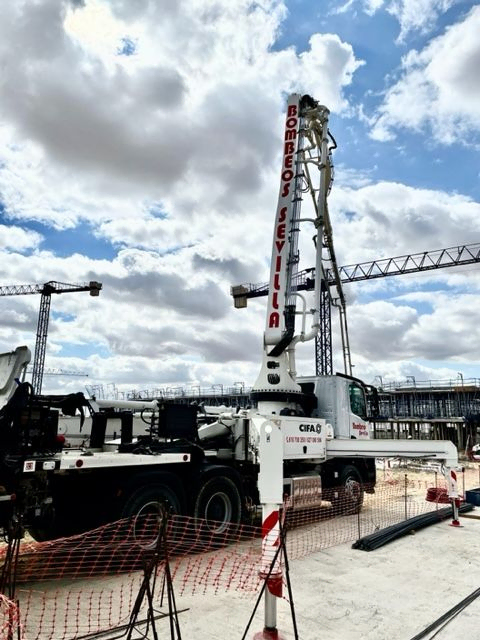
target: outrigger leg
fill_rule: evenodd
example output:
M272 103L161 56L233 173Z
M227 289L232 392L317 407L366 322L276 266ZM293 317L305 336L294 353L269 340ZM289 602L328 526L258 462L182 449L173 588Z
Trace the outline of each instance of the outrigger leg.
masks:
M458 492L458 486L456 469L449 467L443 467L442 471L447 481L448 495L452 503L452 521L449 526L457 527L461 527L459 519L459 508L461 501Z

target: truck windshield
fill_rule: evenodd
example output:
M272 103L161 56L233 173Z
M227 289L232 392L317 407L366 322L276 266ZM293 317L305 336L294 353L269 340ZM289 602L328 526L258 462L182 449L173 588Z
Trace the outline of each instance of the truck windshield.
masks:
M367 415L366 408L366 403L365 399L364 390L359 386L355 384L350 384L349 390L350 402L350 406L352 413L361 417L365 419Z

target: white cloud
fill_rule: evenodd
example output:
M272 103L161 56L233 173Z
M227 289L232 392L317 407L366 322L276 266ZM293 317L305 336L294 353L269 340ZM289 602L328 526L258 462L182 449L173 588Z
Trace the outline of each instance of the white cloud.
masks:
M104 60L110 58L113 63L122 39L126 33L127 24L114 19L109 6L95 0L76 7L72 5L66 12L64 23L65 32L79 43L83 48L94 56L100 57ZM130 26L129 33L133 33Z
M400 26L400 30L397 43L404 42L411 32L416 32L422 34L428 33L436 26L438 18L461 0L347 0L337 8L334 13L341 14L350 11L356 11L357 5L370 17L382 9L396 18Z
M463 294L418 292L415 297L415 303L426 302L431 310L419 312L411 304L414 299L403 296L387 301L377 301L365 304L354 304L349 308L350 326L350 341L353 361L362 371L363 377L368 379L368 372L376 371L375 375L384 375L389 369L386 363L398 369L399 363L409 363L410 368L418 365L418 361L431 363L430 378L438 378L445 373L433 372L435 362L439 363L440 371L445 362L476 364L480 357L480 332L478 320L480 309L478 294Z
M450 247L480 240L480 231L476 231L480 214L480 204L465 196L435 190L414 188L403 184L382 181L355 189L347 187L337 188L332 191L330 208L332 214L337 256L340 264L349 264Z
M16 226L7 226L0 224L0 251L7 249L21 252L27 250L35 249L41 242L43 238L39 233Z
M139 215L139 207L173 198L170 214L187 197L211 207L236 207L240 192L256 193L262 187L263 173L278 155L277 139L283 106L282 94L296 89L318 95L337 111L348 107L342 93L359 64L350 45L331 34L312 34L309 48L299 55L294 49L270 50L286 11L281 1L250 2L186 2L172 8L169 3L107 3L101 0L91 0L73 9L54 0L37 4L6 1L0 31L0 59L6 71L0 89L0 110L11 141L4 151L0 187L10 217L32 216L63 229L73 226L81 219L98 221ZM134 56L115 56L121 35L133 35L139 42Z
M340 111L347 107L347 102L342 98L340 88L350 84L354 73L364 62L356 59L351 45L343 43L337 34L315 34L309 39L310 49L300 55L300 77L298 83L298 88L302 87L314 96L322 96L322 103L328 105L330 109Z
M385 0L363 0L364 2L365 9L367 13L372 14L374 13L381 8L384 4Z
M392 0L387 7L388 12L395 16L398 20L400 25L400 32L398 40L402 42L411 31L416 31L422 33L428 33L436 23L438 17L460 0ZM378 6L378 1L374 1ZM370 4L373 0L369 0Z
M411 51L404 57L402 76L386 93L383 104L379 107L372 131L372 137L381 140L388 140L394 137L396 128L404 128L419 131L427 129L436 141L443 144L478 144L480 127L480 85L477 80L480 57L480 43L478 36L480 29L480 6L475 6L464 19L449 27L444 34L432 40L421 52Z

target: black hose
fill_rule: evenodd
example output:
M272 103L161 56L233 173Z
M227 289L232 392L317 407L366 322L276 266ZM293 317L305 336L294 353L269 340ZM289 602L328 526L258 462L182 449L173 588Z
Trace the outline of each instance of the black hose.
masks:
M431 636L431 640L453 619L471 603L480 596L480 588L478 588L456 605L423 630L414 636L411 640L420 640L432 631L437 630L435 634Z
M368 551L374 550L413 531L419 530L425 527L446 519L452 516L452 509L450 506L411 518L391 526L359 539L353 543L352 548ZM475 505L465 503L459 507L459 513L465 513L473 509Z

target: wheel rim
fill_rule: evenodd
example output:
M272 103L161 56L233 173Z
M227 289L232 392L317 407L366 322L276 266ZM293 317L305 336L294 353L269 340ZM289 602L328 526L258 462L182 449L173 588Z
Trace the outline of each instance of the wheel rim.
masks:
M209 530L214 533L223 533L227 528L232 519L233 510L231 502L227 494L223 492L218 492L210 497L205 506L205 518Z
M135 516L133 526L133 533L135 541L144 549L149 549L153 548L157 545L159 537L161 525L167 512L166 505L157 501L151 501L144 504Z
M344 484L345 490L345 494L348 500L352 502L354 505L358 505L361 500L361 496L362 492L360 484L354 477L348 477Z

